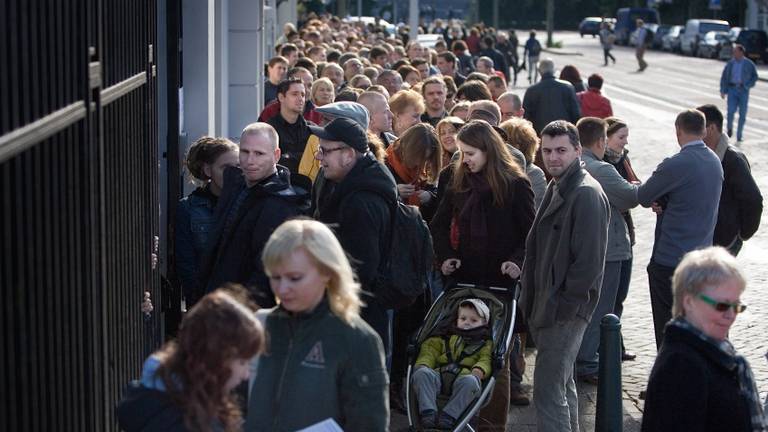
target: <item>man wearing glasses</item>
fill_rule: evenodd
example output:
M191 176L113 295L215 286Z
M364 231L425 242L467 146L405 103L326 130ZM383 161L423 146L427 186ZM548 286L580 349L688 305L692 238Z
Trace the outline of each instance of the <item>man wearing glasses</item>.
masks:
M706 146L703 139L706 135L706 119L701 111L690 109L679 114L675 122L677 140L681 148L680 152L662 161L648 180L638 188L638 202L645 207L653 207L657 215L654 246L650 263L647 267L657 348L661 345L665 325L672 317L672 294L671 279L675 268L687 252L712 245L724 175L720 161L716 154Z
M319 147L314 156L320 162L323 181L315 183L312 193L312 213L314 218L333 227L345 251L351 256L363 293L363 298L366 305L360 316L379 333L386 350L390 354L389 331L389 317L386 309L376 300L383 287L378 284L380 267L386 255L389 242L387 236L390 231L391 211L397 199L396 183L386 167L377 161L369 149L366 131L354 120L341 117L333 120L324 127L310 126L311 132L319 138Z

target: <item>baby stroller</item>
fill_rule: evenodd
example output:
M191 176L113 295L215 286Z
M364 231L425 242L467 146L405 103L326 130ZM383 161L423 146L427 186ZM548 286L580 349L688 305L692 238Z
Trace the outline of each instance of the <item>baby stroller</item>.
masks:
M510 281L512 287L492 287L459 283L442 293L435 301L429 310L424 322L408 348L408 358L406 400L409 430L414 431L432 430L421 427L419 409L412 378L415 363L422 343L428 338L437 334L455 321L455 317L458 306L463 299L474 298L482 299L490 308L490 320L489 324L493 345L491 357L492 365L492 373L483 380L479 396L471 403L457 420L453 430L455 432L466 430L475 432L469 423L482 407L489 402L498 373L504 365L505 356L512 340L517 298L517 283ZM448 402L450 394L439 394L437 404L440 409Z

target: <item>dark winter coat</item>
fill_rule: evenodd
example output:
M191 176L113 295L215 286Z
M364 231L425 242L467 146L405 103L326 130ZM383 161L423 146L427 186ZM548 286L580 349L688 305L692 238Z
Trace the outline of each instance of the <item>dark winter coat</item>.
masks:
M260 357L252 392L250 396L245 432L267 432L295 431L332 417L345 431L387 431L389 417L388 402L388 378L384 361L384 349L378 336L362 319L357 318L348 324L332 313L326 299L311 312L304 314L291 314L279 306L267 316L265 328L270 337L267 353Z
M724 176L718 211L718 216L713 239L713 244L725 247L731 246L736 239L746 240L752 237L759 227L763 208L763 199L760 191L751 173L749 162L744 154L729 144L727 136L723 134L715 152L721 160Z
M280 113L267 121L277 132L279 137L279 146L281 150L281 155L279 164L285 167L293 174L298 174L298 167L306 147L307 141L311 133L308 125L314 125L314 123L308 122L300 115L295 123L288 123Z
M535 216L533 193L530 183L526 177L520 177L509 184L503 207L499 207L493 204L491 194L486 202L488 247L484 254L470 253L468 242L462 242L463 225L458 222L460 213L469 197L469 192L455 192L448 184L430 225L438 267L447 259L456 258L461 260L461 266L450 276L460 282L474 283L495 286L508 286L512 280L507 276L501 274L501 264L506 261L512 261L522 269L525 252L525 240ZM454 220L459 224L459 250L454 250L451 245L451 225Z
M290 184L290 174L286 168L278 165L276 173L248 189L242 171L239 167L228 167L224 174L224 187L216 211L217 224L212 234L209 252L204 260L200 277L209 292L228 282L240 283L249 289L254 301L263 307L275 306L275 301L262 265L261 253L269 237L276 228L286 220L306 213L309 206L309 194L305 191Z
M552 73L542 74L541 81L528 88L524 95L523 106L525 110L524 117L533 123L534 128L539 134L546 125L555 120L565 120L575 124L581 116L580 106L573 85L567 81L556 79Z
M202 259L206 251L211 232L215 225L214 213L218 198L210 192L209 187L198 188L179 202L176 214L175 237L175 245L176 271L188 308L192 305L203 295L205 288L199 284L198 273Z
M337 183L319 177L312 190L313 218L332 226L343 248L352 259L352 263L364 291L376 295L383 287L379 285L382 264L389 247L389 231L391 223L391 211L397 199L396 183L386 167L375 159L371 153L365 153L341 182ZM367 303L371 300L369 296L364 296Z
M672 326L666 326L664 340L651 372L646 393L642 426L642 431L652 432L695 431L730 432L751 431L749 408L740 393L736 370L729 370L715 360L722 355L717 349L688 331Z
M129 384L125 397L119 404L116 410L116 414L120 428L126 432L189 432L184 423L184 414L180 407L174 403L166 392L155 389L146 388L136 381Z

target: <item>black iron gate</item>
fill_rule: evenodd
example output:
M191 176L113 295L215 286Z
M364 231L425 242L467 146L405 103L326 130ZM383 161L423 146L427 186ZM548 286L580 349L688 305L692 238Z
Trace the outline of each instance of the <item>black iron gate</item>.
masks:
M94 431L115 430L113 407L127 381L136 375L148 347L158 346L160 321L150 317L147 325L139 307L145 290L159 300L159 273L153 266L159 218L155 69L156 11L155 0L1 0L0 21L4 31L0 41L0 244L0 431Z

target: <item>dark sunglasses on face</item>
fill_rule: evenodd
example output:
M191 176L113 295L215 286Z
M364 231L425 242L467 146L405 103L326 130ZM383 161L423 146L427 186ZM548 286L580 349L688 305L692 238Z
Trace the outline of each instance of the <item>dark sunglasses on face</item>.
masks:
M734 313L738 314L745 311L747 307L746 305L738 303L719 302L716 300L703 294L699 294L697 297L712 307L719 312L726 312L727 310L732 308Z

